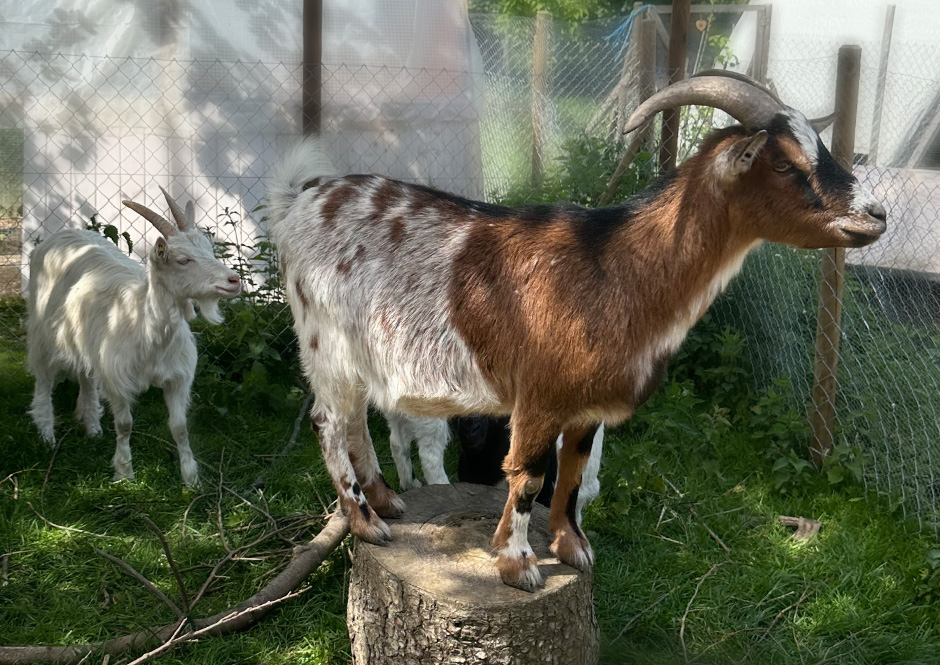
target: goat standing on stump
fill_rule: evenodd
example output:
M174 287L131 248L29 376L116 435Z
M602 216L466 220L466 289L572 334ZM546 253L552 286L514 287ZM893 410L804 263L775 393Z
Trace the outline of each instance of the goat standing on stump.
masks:
M337 178L317 143L309 140L287 155L269 188L269 218L299 339L303 365L316 397L313 413L325 459L354 534L376 544L390 537L383 517L397 517L405 506L383 480L366 426L367 404L429 418L466 414L511 414L512 444L504 464L510 493L492 544L503 582L529 591L544 582L527 538L530 511L560 431L564 438L550 517L554 554L580 570L592 565L593 553L574 516L580 481L598 423L624 421L648 397L689 330L741 266L748 252L764 239L805 248L865 246L885 231L885 209L826 150L809 120L748 78L712 74L675 83L644 102L627 127L637 128L660 110L691 104L714 106L730 114L742 124L714 131L680 168L620 205L604 209L585 209L569 205L502 207L376 176L355 175Z
M232 298L241 291L239 276L215 258L211 240L195 226L193 204L188 202L185 213L162 187L176 224L140 204L129 201L122 202L151 222L162 234L153 247L146 269L125 255L114 244L92 231L65 230L48 237L31 253L28 304L28 365L36 380L31 415L44 440L55 445L52 391L58 374L64 372L78 378L80 388L75 414L90 436L101 435L99 389L114 414L117 443L113 461L115 480L134 478L129 441L132 426L131 405L136 397L152 385L162 387L169 414L169 426L178 450L183 481L189 487L198 483L198 468L190 448L186 418L197 359L196 345L188 323L195 315L193 300L208 321L221 324L218 302L221 297Z

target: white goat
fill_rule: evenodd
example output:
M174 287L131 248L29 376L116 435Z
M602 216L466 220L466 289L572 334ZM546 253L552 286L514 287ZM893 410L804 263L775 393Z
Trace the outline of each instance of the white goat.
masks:
M134 477L129 440L132 427L131 405L136 397L150 386L162 387L169 414L169 426L179 453L183 482L189 487L198 483L198 468L190 448L186 417L197 358L195 340L187 322L195 316L194 300L207 320L220 324L219 298L236 296L241 288L239 276L214 257L211 240L195 226L193 204L187 203L185 213L162 187L176 225L140 204L129 201L122 202L150 221L162 234L152 249L146 269L125 255L114 244L91 231L65 230L46 238L31 254L28 302L28 365L36 380L31 415L45 442L55 445L52 391L60 372L78 379L80 388L75 414L90 436L101 435L99 390L114 414L117 443L113 461L115 480Z

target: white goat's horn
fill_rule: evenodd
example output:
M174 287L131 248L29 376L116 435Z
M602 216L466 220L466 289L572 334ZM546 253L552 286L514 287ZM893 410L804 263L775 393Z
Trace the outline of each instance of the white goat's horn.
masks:
M161 185L159 188L163 194L167 202L171 212L180 230L185 231L191 228L188 220L179 205Z
M152 210L138 203L128 200L122 200L123 204L133 210L152 223L164 237L168 238L179 233L178 229L168 220Z
M643 125L657 112L686 105L701 105L710 106L724 111L750 129L765 127L775 115L787 108L773 93L743 76L708 75L689 78L670 85L648 98L633 113L624 128L625 134Z

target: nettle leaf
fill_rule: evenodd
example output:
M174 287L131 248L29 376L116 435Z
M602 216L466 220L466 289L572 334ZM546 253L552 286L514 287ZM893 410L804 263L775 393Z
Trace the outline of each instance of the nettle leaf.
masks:
M108 224L102 230L102 234L109 239L116 245L120 244L119 243L119 234L117 229L114 225Z

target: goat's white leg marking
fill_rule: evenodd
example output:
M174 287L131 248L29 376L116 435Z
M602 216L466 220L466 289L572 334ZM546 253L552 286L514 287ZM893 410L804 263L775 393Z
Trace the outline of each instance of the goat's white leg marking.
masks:
M52 391L55 384L55 374L54 370L32 368L32 372L35 376L34 396L31 404L30 414L40 433L43 440L50 445L55 445L54 422L54 413L52 399Z
M169 414L168 423L173 438L176 444L180 462L181 474L184 485L188 487L195 487L198 483L198 466L195 460L190 446L187 423L187 410L190 392L190 382L172 381L164 385L164 398Z
M390 447L398 475L401 488L406 491L410 489L420 487L421 483L415 476L411 456L411 436L401 416L391 413L386 416L390 430Z
M433 420L422 432L418 442L419 455L425 480L429 485L438 484L446 484L450 482L444 469L444 454L449 436L448 426L446 420Z
M76 405L75 416L78 421L82 423L89 437L99 437L102 433L100 421L103 410L100 400L97 382L94 378L80 371L78 378L80 388Z
M577 501L576 518L577 524L581 527L583 509L586 505L598 496L600 492L599 471L602 456L604 433L605 429L603 422L595 433L590 455L587 463L582 473L582 479Z
M124 479L134 480L131 451L129 441L133 424L133 420L129 401L121 397L109 396L108 401L114 414L114 419L116 434L116 447L112 463L115 470L113 480L118 481Z

